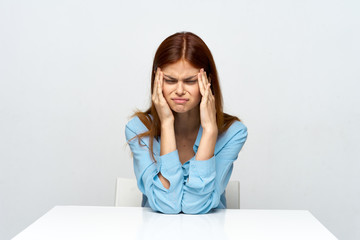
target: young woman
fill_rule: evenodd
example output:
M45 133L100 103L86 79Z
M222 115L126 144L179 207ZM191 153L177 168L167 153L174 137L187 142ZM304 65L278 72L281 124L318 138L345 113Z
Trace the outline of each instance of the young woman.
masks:
M226 208L225 190L233 169L233 163L237 158L239 153L247 138L247 128L237 117L229 115L223 112L222 97L216 67L211 52L203 41L195 34L188 32L179 32L168 37L160 45L155 54L151 79L152 105L146 112L136 112L126 126L126 138L133 154L134 169L139 189L143 194L142 206L147 206L156 211L173 214L182 212L192 214L206 213L215 208Z

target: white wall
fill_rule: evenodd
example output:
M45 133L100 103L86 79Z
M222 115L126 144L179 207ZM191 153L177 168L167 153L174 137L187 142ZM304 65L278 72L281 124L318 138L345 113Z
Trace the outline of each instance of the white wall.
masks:
M219 72L227 112L240 116L249 129L249 137L234 168L233 178L241 180L241 207L263 209L309 209L338 239L360 239L359 147L360 117L359 103L360 55L360 5L358 1L253 1L133 1L82 1L76 0L54 1L2 1L0 6L0 239L10 239L55 205L113 205L114 199L115 177L133 177L132 163L124 137L124 127L134 108L146 109L150 99L149 90L152 59L156 49L164 38L178 31L191 31L201 36L212 50Z

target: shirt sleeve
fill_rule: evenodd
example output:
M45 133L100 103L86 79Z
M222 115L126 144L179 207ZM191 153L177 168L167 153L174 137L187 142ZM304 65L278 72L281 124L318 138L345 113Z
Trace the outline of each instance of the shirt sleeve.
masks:
M247 129L245 125L241 124L241 128L236 131L227 141L221 149L210 159L202 161L195 160L195 156L190 160L189 175L189 179L185 182L182 203L182 212L190 214L201 214L209 212L211 209L215 208L219 205L221 196L225 190L231 175L233 167L233 163L236 159L247 138Z
M125 131L126 138L133 154L133 158L134 170L138 186L141 192L147 196L150 207L154 210L159 212L173 214L181 212L181 202L183 190L183 173L177 150L174 151L162 156L154 155L156 162L153 161L150 155L149 148L142 139L139 144L137 133L127 124ZM166 189L162 184L158 176L159 171L170 183L170 188Z

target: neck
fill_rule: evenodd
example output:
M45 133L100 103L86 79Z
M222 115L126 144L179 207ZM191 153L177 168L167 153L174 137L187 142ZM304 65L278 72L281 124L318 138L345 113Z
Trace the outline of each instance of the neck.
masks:
M185 113L174 113L174 115L175 123L174 121L175 133L177 135L188 135L192 133L197 133L200 126L200 115L199 106L198 106L193 109Z

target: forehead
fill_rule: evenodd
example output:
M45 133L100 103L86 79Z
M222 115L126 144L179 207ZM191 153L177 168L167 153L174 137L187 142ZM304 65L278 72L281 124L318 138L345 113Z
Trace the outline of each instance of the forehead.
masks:
M184 60L183 60L178 61L178 62L166 65L163 69L162 67L162 73L163 71L165 75L168 75L172 77L187 77L195 75L201 70L199 69L194 67L188 62Z

